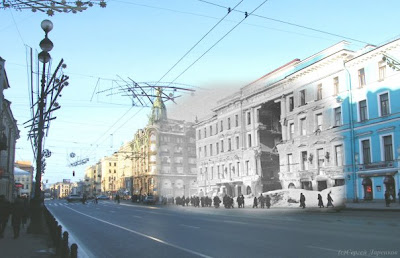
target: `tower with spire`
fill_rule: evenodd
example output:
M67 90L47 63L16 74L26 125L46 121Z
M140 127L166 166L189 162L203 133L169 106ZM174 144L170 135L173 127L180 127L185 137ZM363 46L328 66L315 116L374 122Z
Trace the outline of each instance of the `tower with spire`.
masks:
M162 90L161 88L157 88L156 91L156 98L153 103L151 114L149 118L149 124L153 124L159 122L167 120L167 112L162 96Z

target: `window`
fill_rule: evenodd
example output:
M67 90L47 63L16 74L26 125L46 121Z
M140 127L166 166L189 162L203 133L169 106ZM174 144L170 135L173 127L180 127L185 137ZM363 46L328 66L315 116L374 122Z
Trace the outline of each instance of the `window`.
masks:
M388 93L384 93L379 95L380 105L380 115L382 116L386 116L390 114L389 105L389 97Z
M217 141L216 146L216 154L219 154L219 144Z
M365 140L361 141L362 148L363 160L363 164L370 164L371 162L370 144L370 141L368 140Z
M358 70L359 87L359 88L363 88L361 87L365 86L366 83L365 78L365 73L364 68Z
M214 168L215 167L211 166L210 173L211 173L210 178L212 181L214 174Z
M199 151L198 156L201 157L201 147L198 148Z
M228 151L231 151L232 150L231 146L232 148L231 142L231 138L228 138Z
M228 124L227 125L228 130L232 128L231 127L230 121L231 123L230 118L228 118L227 121Z
M252 139L251 134L248 134L248 146L249 148L252 147Z
M317 100L321 100L322 98L322 84L318 84L317 87Z
M212 144L209 145L210 149L210 156L214 155L213 154Z
M246 171L246 175L249 175L249 161L248 159L245 163Z
M340 126L341 124L341 107L338 107L334 109L334 125L336 126Z
M220 167L221 166L217 165L217 174L219 180L220 178Z
M204 157L208 156L207 155L207 146L204 146Z
M217 135L218 133L218 121L216 124L216 130L215 131Z
M223 130L223 122L221 119L220 124L220 132L224 131Z
M112 165L110 161L109 164L110 167Z
M294 136L294 123L290 123L289 126L289 139L292 140Z
M239 136L236 136L236 149L239 149L239 145L240 147L239 142Z
M225 141L221 140L221 153L224 152L224 142Z
M249 112L247 112L247 125L250 125L251 123L251 113Z
M302 118L300 120L300 134L303 136L307 135L306 134L306 117Z
M238 115L235 115L235 126L238 127L239 125L239 119Z
M323 149L321 148L322 149L317 149L317 156L318 164L318 168L323 167L325 165L324 158Z
M204 129L204 138L208 137L207 136L207 131L205 127Z
M209 126L210 135L211 137L213 133L212 132L212 126Z
M116 173L116 170L114 168L114 173Z
M343 152L342 147L343 149L342 145L338 145L336 146L335 147L335 165L338 166L343 166L343 158L342 154Z
M322 131L322 127L323 119L321 112L320 114L317 114L316 117L316 124L317 122L316 126L316 129Z
M116 166L116 163L114 161L114 166Z
M293 159L292 154L287 154L287 160L288 168L287 166L288 172L292 172L293 170L292 166L293 162Z
M198 130L198 138L200 141L201 137L201 132L202 131Z
M260 121L260 109L257 109L257 123L261 122Z
M300 101L299 99L300 103L300 106L302 106L306 104L306 92L305 90L306 89L300 91Z
M386 75L386 66L385 62L380 62L379 65L379 80L381 81L385 79Z
M360 122L366 121L368 119L367 108L367 104L366 100L364 100L359 102L359 118Z
M333 83L334 89L333 88L334 94L335 96L339 94L339 81L338 77L336 77L333 79Z
M237 174L237 176L240 176L240 162L237 162L236 168Z
M386 135L388 136L383 136L384 154L384 160L387 161L393 161L393 149L392 136L390 135Z
M301 170L308 170L307 155L307 151L302 151L301 154Z
M294 107L294 97L292 96L290 97L289 98L289 112L293 111Z

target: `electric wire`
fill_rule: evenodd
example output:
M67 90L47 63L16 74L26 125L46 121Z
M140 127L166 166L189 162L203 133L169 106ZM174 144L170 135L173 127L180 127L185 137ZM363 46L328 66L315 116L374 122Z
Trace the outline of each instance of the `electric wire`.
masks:
M269 0L264 0L261 4L256 7L252 12L248 13L246 13L245 17L241 20L233 27L226 33L217 41L209 48L199 57L193 62L184 70L170 83L173 83L185 73L196 63L203 57L211 50L220 42L227 36L243 22L246 18L252 14L268 1Z
M201 43L205 37L206 37L228 16L231 12L233 10L240 5L244 0L242 0L236 4L232 9L232 10L228 11L214 26L197 41L181 58L164 74L158 81L155 85L156 85L173 69L192 51L197 45Z
M365 44L372 44L367 42L353 38L330 32L306 26L295 23L290 22L269 17L264 16L250 13L252 16L276 22L288 25L297 27L308 30L337 37ZM201 2L218 7L226 9L228 9L228 7L222 5L207 1L203 0L196 0L200 2ZM246 13L245 11L239 10L236 9L235 12Z

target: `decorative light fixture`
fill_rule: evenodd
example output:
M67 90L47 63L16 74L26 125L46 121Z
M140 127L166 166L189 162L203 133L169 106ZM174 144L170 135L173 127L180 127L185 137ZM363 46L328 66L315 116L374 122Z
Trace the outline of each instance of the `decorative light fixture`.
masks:
M30 10L33 12L37 12L37 11L45 13L49 16L53 16L56 12L61 13L63 12L68 13L74 13L81 12L85 10L89 7L96 5L100 6L101 8L105 8L107 5L104 0L93 0L83 1L79 0L75 1L69 1L63 0L59 1L49 0L2 0L0 3L0 9L12 8L19 11L26 10Z

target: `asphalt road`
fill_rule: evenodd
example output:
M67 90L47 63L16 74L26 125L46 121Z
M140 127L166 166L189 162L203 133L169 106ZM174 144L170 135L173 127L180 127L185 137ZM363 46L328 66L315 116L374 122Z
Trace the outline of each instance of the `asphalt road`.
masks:
M44 202L51 212L70 234L73 241L79 245L79 253L81 257L220 257L387 257L400 257L400 212L335 211L326 209L283 209L273 208L269 210L253 209L224 209L169 206L153 206L131 205L130 201L119 204L109 201L101 201L97 204L68 203L63 200L54 200Z

